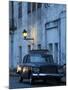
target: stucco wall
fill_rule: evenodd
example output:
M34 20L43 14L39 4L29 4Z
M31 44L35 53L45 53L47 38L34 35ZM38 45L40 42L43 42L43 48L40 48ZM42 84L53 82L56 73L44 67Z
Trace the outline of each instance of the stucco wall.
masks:
M43 3L41 9L37 10L37 13L35 12L32 13L32 20L31 22L31 17L30 13L28 16L27 11L27 3L25 2L22 3L22 16L23 14L22 18L18 19L18 2L14 2L14 14L15 20L17 24L17 30L15 32L14 36L13 51L13 64L15 68L16 66L19 61L19 46L22 46L22 59L23 61L23 56L28 53L28 44L31 44L31 46L33 41L28 41L24 40L23 36L22 35L22 31L25 29L29 32L28 37L33 38L34 38L34 49L35 49L39 48L36 46L39 44L41 44L41 48L44 49L45 49L48 44L48 43L52 43L59 42L59 32L57 28L53 28L52 30L48 30L46 34L45 24L48 22L55 20L59 18L61 18L61 23L60 27L61 33L61 48L62 56L61 54L62 62L63 63L65 63L65 45L66 41L65 43L66 24L65 11L60 17L60 13L66 9L65 5L61 4L63 5L58 4L60 5L56 4L57 5L51 4L50 7L46 8L45 8ZM11 11L10 13L10 19L11 17ZM11 61L9 62L10 64L11 67ZM9 48L11 48L11 46L9 43L10 46ZM11 59L11 54L10 56ZM8 42L10 43L12 42ZM11 50L9 51L11 52ZM10 54L12 53L10 53L8 53ZM63 56L64 54L64 58Z

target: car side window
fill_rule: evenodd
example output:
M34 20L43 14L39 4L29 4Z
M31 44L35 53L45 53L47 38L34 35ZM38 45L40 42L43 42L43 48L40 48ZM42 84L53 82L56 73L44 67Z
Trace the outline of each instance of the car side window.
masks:
M45 55L41 57L45 58L45 62L49 64L53 63L51 64L55 63L53 61L53 57L50 55Z
M30 61L30 55L26 55L25 57L24 55L23 62L24 63L29 63Z
M52 64L51 63L53 64L54 62L53 61L53 57L50 55L48 55L47 58L48 63Z
M24 56L23 61L23 63L26 63L26 56Z
M30 61L30 54L29 56L28 54L26 59L28 60L26 60L28 64Z

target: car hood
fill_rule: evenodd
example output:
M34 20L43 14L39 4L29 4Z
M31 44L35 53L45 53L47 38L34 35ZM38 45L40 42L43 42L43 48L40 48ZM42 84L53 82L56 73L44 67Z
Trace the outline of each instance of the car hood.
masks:
M23 66L27 67L25 66L35 68L33 67L38 68L39 68L41 74L42 73L46 73L44 72L49 73L57 73L58 65L56 64L52 64L40 63L26 63L22 65L23 68Z

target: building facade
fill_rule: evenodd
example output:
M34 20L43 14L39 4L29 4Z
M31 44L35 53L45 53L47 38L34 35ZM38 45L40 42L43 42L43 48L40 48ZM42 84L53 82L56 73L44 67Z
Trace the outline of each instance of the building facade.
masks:
M14 1L10 1L9 4L9 18L10 28L9 33L10 31L9 38L9 64L10 68L14 67L13 68L17 66L17 64L22 62L23 60L24 55L28 53L29 53L29 49L49 49L51 54L53 55L54 61L55 63L60 64L65 64L66 62L66 5L64 4L55 4L41 3L22 2ZM24 29L26 30L28 35L27 37L29 38L33 38L35 40L24 40L24 38L22 34L22 33Z

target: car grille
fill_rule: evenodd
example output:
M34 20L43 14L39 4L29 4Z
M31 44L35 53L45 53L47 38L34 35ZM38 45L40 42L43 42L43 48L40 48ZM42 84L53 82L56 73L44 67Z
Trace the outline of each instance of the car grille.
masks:
M44 66L40 67L40 73L57 73L57 67L55 66Z

